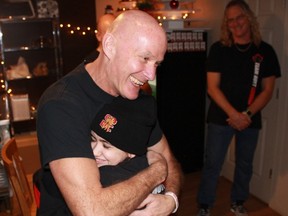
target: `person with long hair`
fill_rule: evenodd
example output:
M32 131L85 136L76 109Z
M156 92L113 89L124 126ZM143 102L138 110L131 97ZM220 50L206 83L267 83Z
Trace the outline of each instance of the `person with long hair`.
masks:
M237 216L244 216L248 215L244 205L249 195L249 185L253 171L253 159L258 139L259 132L261 128L261 111L268 103L272 97L276 78L281 76L279 63L275 52L272 46L262 40L257 19L253 12L245 1L241 0L232 0L226 6L222 23L220 40L211 45L207 61L207 91L211 100L207 117L207 121L208 125L205 154L205 161L198 193L197 200L199 204L199 209L198 216L210 216L210 212L216 198L216 192L218 179L220 174L227 150L231 142L233 137L235 137L235 154L236 160L233 184L231 192L231 206L230 210Z

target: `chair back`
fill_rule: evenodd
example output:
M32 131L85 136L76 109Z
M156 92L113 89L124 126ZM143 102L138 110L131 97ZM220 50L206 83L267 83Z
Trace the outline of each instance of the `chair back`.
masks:
M23 216L31 216L31 211L33 203L33 196L31 192L31 191L24 168L23 164L22 159L19 154L15 138L11 138L7 143L3 145L1 152L3 161L8 177L13 188L14 194L16 195L19 206Z

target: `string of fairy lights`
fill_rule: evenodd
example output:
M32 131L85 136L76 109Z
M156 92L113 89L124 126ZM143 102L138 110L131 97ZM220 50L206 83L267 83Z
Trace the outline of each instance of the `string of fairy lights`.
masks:
M69 35L80 35L85 36L91 34L95 35L97 33L97 29L95 29L89 26L83 26L75 25L68 23L61 23L59 26L61 30L66 32ZM179 19L179 17L176 18L172 16L173 17L167 17L163 15L158 15L155 17L158 21L160 26L161 25L162 27L162 21L167 20L165 19L170 19L174 20L175 19ZM181 18L184 20L188 18L189 14L190 13L183 13ZM192 11L192 14L196 13L194 12L196 11Z
M67 34L72 35L80 35L84 36L92 34L95 35L97 33L97 29L95 29L89 26L85 26L75 25L68 23L61 23L59 26L61 30L66 32Z

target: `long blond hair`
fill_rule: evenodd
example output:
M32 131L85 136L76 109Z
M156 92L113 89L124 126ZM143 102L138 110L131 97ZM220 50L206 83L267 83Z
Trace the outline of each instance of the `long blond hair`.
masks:
M248 4L243 0L231 0L226 6L224 12L221 29L221 35L220 39L221 43L225 46L231 46L234 42L231 31L229 30L227 22L228 22L227 16L227 12L229 8L236 6L240 7L242 9L243 13L248 19L250 23L251 37L252 42L258 47L262 39L259 29L259 24L256 17L254 13L250 8Z

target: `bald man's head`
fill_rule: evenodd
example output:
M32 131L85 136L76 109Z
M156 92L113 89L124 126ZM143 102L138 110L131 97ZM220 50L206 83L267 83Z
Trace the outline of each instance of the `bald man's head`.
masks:
M149 81L155 79L157 66L163 61L167 46L166 32L164 30L159 24L156 19L147 13L139 10L128 10L117 16L105 33L102 40L102 48L95 62L95 68L93 68L93 72L97 73L97 85L110 94L116 96L120 95L125 98L132 100L136 99L138 97L140 88Z
M136 40L140 43L139 39L144 38L148 40L149 42L153 42L157 43L161 47L166 48L167 43L166 38L166 34L163 28L159 24L156 19L151 16L147 13L140 10L129 10L124 12L117 16L117 17L111 25L109 29L107 29L107 33L114 35L119 41L123 41L124 45Z

